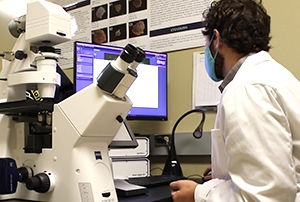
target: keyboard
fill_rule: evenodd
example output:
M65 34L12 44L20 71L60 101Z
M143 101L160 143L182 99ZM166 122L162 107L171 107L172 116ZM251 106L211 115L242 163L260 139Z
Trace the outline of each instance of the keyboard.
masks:
M153 175L155 176L142 177L130 178L126 180L128 182L132 184L138 185L146 187L152 187L164 185L169 185L171 182L179 180L186 179L186 178L182 176L172 175Z

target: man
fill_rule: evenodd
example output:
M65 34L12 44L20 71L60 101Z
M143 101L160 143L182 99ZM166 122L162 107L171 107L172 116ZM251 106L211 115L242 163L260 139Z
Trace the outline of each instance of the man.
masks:
M211 132L212 144L212 179L202 184L198 184L192 181L184 180L171 183L172 195L174 202L198 202L202 201L223 202L255 201L266 202L270 201L287 202L300 201L300 83L288 70L279 64L268 54L270 37L270 19L261 3L253 0L222 0L212 3L209 9L204 13L205 27L203 33L207 38L207 43L205 49L205 65L208 75L215 81L224 80L219 88L222 94L218 109L214 128Z

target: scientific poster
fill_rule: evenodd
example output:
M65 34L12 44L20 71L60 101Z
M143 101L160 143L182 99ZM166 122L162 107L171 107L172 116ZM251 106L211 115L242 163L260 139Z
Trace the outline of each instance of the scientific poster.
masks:
M73 41L82 41L120 46L122 47L129 43L140 47L145 50L149 50L161 52L166 52L204 46L204 39L201 32L201 28L203 28L203 21L202 14L212 1L210 0L182 0L178 1L170 0L119 0L115 1L107 0L86 0L78 2L71 0L48 0L64 7L67 12L72 16L72 30L74 34L71 41L59 45L58 48L62 49L62 58L59 63L62 68L72 68L73 64Z

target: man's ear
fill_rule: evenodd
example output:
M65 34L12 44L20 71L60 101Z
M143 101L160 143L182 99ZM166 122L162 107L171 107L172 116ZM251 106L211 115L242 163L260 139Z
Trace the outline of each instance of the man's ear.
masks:
M221 37L219 31L216 29L213 30L215 37L216 40L213 41L215 41L214 46L215 44L215 48L217 51L218 47L219 49L222 44Z

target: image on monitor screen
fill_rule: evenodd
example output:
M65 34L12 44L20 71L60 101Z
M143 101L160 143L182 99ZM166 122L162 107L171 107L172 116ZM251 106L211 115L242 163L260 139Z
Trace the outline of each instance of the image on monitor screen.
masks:
M138 77L137 78L129 89L126 94L133 104L131 109L128 114L127 120L167 120L168 116L167 93L167 81L168 59L167 55L168 54L145 50L145 59L141 62L137 68ZM97 77L110 61L117 58L123 49L123 47L120 47L108 45L92 44L94 43L76 41L74 44L74 86L76 93L92 83L97 81Z

